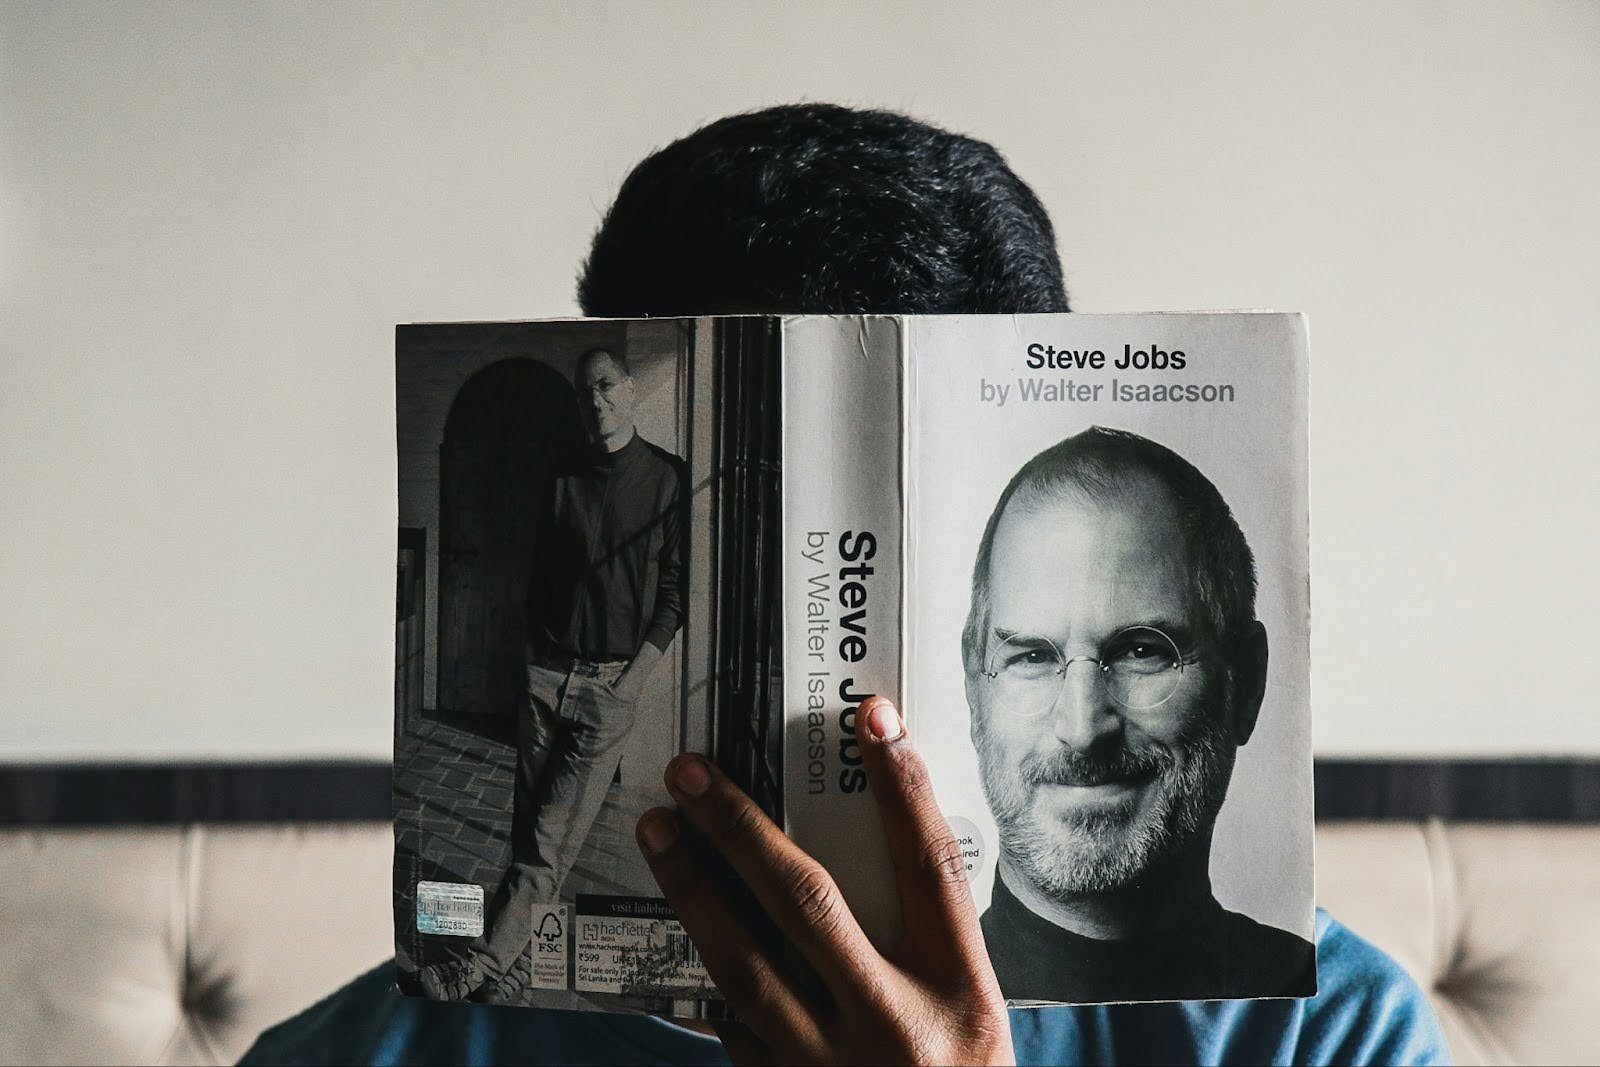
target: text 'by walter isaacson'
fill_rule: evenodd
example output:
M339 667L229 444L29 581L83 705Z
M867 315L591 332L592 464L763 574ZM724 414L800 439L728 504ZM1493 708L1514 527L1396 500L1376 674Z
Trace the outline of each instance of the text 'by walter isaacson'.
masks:
M1024 375L1006 382L979 378L979 402L1001 407L1011 403L1233 403L1237 398L1233 383L1197 382L1170 379L1170 374L1191 368L1192 355L1180 349L1166 349L1155 343L1127 343L1109 348L1067 348L1034 341L1025 347L1023 364L1030 371L1076 372L1077 376ZM1112 376L1107 382L1098 371L1126 374L1162 374L1167 380L1151 381Z
M873 591L878 540L872 532L848 530L834 539L829 531L806 531L802 556L816 567L807 575L804 602L806 720L805 751L807 793L821 794L833 789L845 794L862 792L867 786L857 734L857 716L860 703L872 694L858 691L855 674L834 679L867 657L876 632L870 625L878 606ZM830 714L830 692L844 706Z

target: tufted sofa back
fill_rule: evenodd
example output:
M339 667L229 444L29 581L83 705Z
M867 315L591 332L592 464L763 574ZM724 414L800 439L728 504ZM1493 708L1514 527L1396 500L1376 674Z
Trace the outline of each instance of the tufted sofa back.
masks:
M324 824L313 826L201 826L140 829L44 829L0 833L0 993L7 1019L0 1026L0 1062L233 1063L262 1029L307 1006L393 951L389 908L393 832L388 824Z
M1428 990L1458 1064L1600 1064L1600 826L1577 824L1452 824L1437 822L1329 823L1317 830L1318 901L1358 933L1387 950Z
M302 1009L392 952L389 910L392 840L387 823L0 831L0 993L6 1016L0 1031L0 1062L224 1063L237 1059L260 1030ZM1459 1063L1600 1063L1600 826L1385 823L1327 823L1318 828L1319 899L1335 916L1394 955L1432 995Z

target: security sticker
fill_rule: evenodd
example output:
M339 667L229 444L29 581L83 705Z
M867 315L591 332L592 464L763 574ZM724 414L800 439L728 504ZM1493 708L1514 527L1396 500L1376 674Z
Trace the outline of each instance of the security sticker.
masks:
M481 885L422 881L417 884L416 901L416 928L419 933L469 937L481 936L484 929L484 891Z

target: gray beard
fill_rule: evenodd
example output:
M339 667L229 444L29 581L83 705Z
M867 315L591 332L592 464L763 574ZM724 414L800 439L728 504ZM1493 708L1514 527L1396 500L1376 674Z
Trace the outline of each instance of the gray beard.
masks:
M1224 800L1236 753L1223 725L1209 715L1194 735L1180 740L1178 753L1164 746L1121 757L1154 768L1154 778L1143 792L1154 799L1147 811L1078 813L1067 819L1043 815L1036 806L1038 785L1055 779L1053 768L1080 758L1067 752L1055 759L1030 754L1017 765L1005 765L980 731L978 748L985 792L998 827L1001 849L1014 866L1042 892L1058 900L1121 889L1184 850L1212 826Z

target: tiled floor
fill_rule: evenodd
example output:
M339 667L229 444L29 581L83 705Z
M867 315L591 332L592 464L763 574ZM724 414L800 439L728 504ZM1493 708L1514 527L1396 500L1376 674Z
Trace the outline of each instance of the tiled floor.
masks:
M396 833L395 869L397 957L404 971L466 947L467 939L424 938L416 933L413 912L415 884L422 880L480 884L491 907L509 861L513 784L515 770L514 725L508 720L475 716L427 718L397 742L395 779ZM569 900L579 892L656 895L655 885L634 843L633 827L639 813L661 800L629 786L642 778L638 768L630 768L625 760L621 783L614 783L561 895Z

